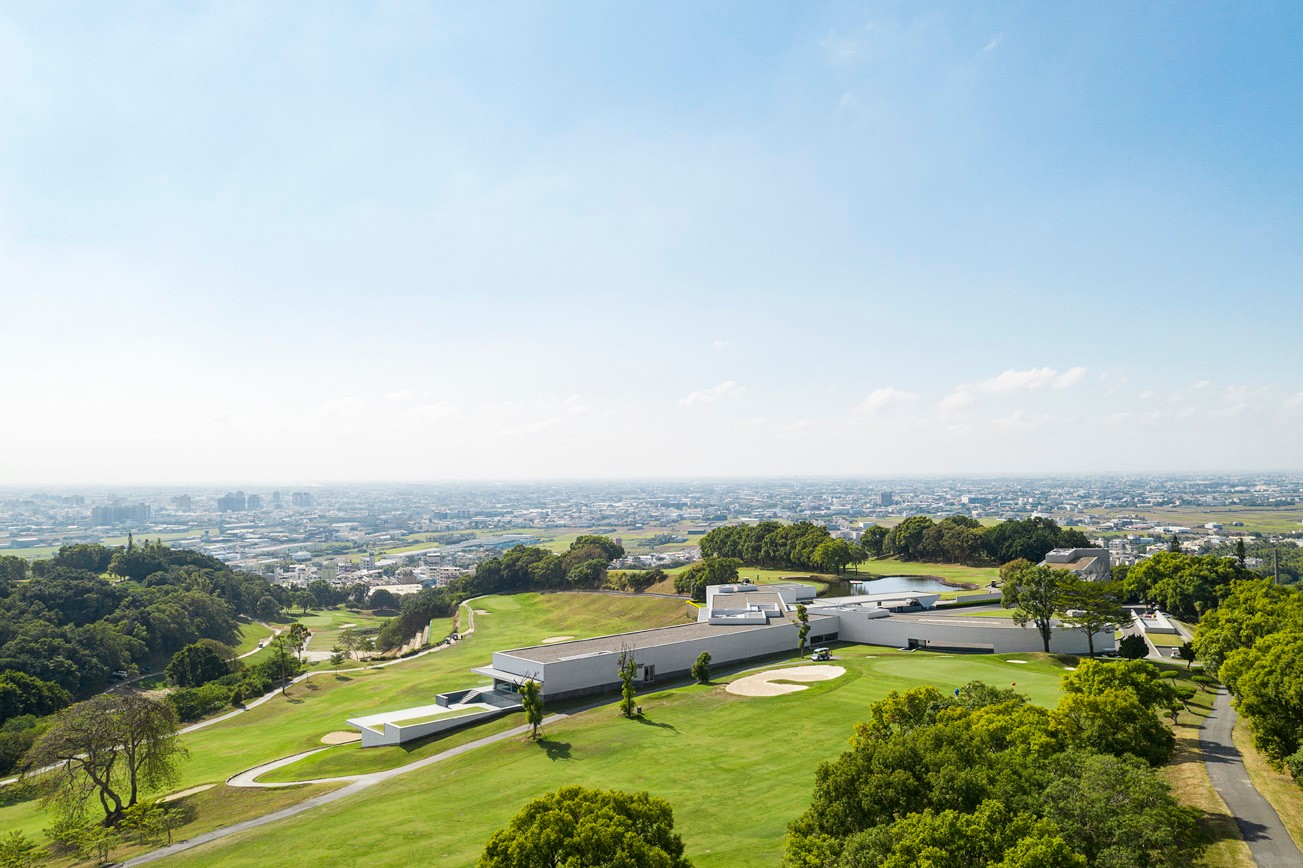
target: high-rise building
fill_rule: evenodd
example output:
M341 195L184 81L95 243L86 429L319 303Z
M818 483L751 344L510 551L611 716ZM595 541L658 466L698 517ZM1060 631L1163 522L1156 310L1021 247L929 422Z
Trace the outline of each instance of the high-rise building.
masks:
M272 494L271 499L271 503L273 507L280 507L282 503L282 496L279 490L275 490Z
M141 522L150 520L152 511L149 505L141 503L134 505L126 505L114 504L92 507L91 514L91 523L96 526L117 524L127 522Z
M243 491L229 492L225 495L217 499L217 507L219 512L243 512L247 507L247 498Z
M886 507L894 505L894 493L890 491L883 491L878 495L879 506Z
M291 494L291 502L293 507L310 508L313 504L313 495L309 492L296 491Z
M174 509L185 511L192 509L192 497L189 495L179 495L171 498L170 503Z
M262 499L261 495L251 494L246 497L246 510L258 510L262 508Z

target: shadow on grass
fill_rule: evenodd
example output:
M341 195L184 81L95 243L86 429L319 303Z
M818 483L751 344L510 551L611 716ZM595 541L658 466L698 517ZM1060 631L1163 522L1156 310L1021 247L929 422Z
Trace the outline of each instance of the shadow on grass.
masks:
M353 680L352 677L344 675L335 675L334 677L336 681L340 681L347 682Z
M640 716L635 719L641 724L669 730L677 733L678 731L676 727L669 723L652 721L652 720L644 716Z
M550 760L554 761L571 759L571 744L567 742L563 742L555 741L549 738L544 737L537 740L536 744L544 750Z

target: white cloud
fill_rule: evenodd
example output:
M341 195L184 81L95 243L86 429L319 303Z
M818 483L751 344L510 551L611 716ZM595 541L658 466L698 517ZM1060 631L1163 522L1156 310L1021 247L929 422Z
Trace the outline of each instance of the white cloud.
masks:
M727 380L711 388L695 390L678 401L680 406L696 406L710 404L731 393L736 393L742 390L735 381Z
M856 105L858 101L853 92L847 91L840 97L838 104L838 112L848 110Z
M1285 400L1285 406L1292 409L1295 408L1303 407L1303 391L1297 392L1297 393Z
M963 389L958 389L943 398L938 404L938 408L944 412L952 412L972 405L976 400L970 391Z
M915 401L917 397L914 393L895 389L890 387L883 387L874 390L861 402L859 409L866 413L878 413L893 404Z
M985 53L989 53L995 50L1004 40L1004 33L997 33L991 38L982 50Z
M716 339L713 343L713 348L718 351L725 349L728 345L726 341L722 339Z
M1205 380L1200 380L1194 383L1193 388L1197 390L1205 388L1211 384L1211 380L1203 379Z
M1058 389L1066 388L1081 380L1087 372L1087 368L1078 366L1061 373L1050 367L1033 368L1025 370L1009 369L992 378L979 382L975 387L978 391L992 393L1008 392L1024 389L1037 389L1048 385Z

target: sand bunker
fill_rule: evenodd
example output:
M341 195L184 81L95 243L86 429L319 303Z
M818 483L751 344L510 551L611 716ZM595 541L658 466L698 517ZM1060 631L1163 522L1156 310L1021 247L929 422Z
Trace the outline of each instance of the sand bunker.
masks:
M563 642L573 640L574 636L558 636L554 637L548 637L542 640L541 644L550 644Z
M781 681L812 682L830 680L845 674L845 670L842 666L826 665L814 665L787 669L771 670L747 676L730 683L726 687L727 692L737 695L756 697L775 696L806 690L806 686L798 684L775 683Z
M181 799L190 795L205 791L213 787L215 784L206 784L197 786L175 793L169 794L157 800L161 803L166 803Z
M1006 659L1005 661L1006 663L1021 664L1025 664L1029 661L1014 659Z
M361 741L362 736L360 732L352 731L337 731L326 734L320 739L323 744L333 745L347 744Z
M479 609L472 609L473 614L480 615L487 615L491 613L487 610Z
M355 623L347 623L339 626L340 630L355 627L358 625Z

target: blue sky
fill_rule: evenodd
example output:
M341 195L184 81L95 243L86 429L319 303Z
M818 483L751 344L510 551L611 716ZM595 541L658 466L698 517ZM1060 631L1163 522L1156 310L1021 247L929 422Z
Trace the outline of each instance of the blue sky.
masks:
M1303 59L1296 47L1303 11L1297 4L508 4L1 4L0 9L0 289L7 335L0 347L11 419L0 432L0 479L11 482L145 482L625 476L1055 472L1301 468L1303 364L1297 341L1303 270Z

